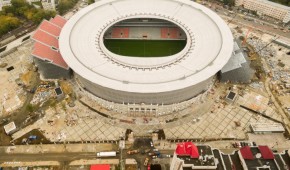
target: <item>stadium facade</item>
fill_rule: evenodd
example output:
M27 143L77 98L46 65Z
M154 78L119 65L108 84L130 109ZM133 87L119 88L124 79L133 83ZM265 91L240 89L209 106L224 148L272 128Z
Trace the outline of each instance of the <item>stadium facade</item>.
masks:
M227 25L219 16L209 9L203 6L188 0L107 0L105 1L99 1L83 9L77 13L69 20L64 25L59 36L59 45L58 49L63 59L69 68L73 70L76 79L82 87L96 96L107 101L118 103L155 104L162 104L168 105L182 102L191 99L207 90L212 83L212 80L216 73L222 69L232 55L234 45L232 33ZM125 20L139 18L141 25L145 22L151 19L163 20L167 23L172 23L177 29L164 33L164 27L169 27L160 25L160 35L159 40L172 40L179 39L178 34L175 30L181 29L186 41L185 47L179 52L166 57L127 57L116 54L107 49L103 42L109 29L114 29L114 26ZM135 26L128 26L122 31L114 33L115 39L150 39L150 32L143 33L138 37L130 37L130 29Z

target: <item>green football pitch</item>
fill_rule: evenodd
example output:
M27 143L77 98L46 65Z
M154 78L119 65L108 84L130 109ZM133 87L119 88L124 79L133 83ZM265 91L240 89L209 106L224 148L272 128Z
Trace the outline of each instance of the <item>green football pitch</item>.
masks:
M119 55L131 57L160 57L169 56L175 54L179 52L184 48L186 44L186 40L128 40L106 39L105 38L104 43L107 49L108 49L112 52Z

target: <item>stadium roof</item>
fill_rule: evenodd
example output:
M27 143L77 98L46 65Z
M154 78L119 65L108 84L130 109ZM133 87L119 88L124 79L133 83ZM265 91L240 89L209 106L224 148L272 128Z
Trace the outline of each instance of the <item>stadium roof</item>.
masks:
M215 13L209 9L201 5L191 1L185 0L108 0L104 1L99 1L81 10L77 13L67 22L63 28L59 39L60 51L65 60L68 64L77 74L93 83L99 84L100 86L121 91L143 93L159 93L183 89L200 83L207 80L217 73L228 61L233 51L233 36L227 24ZM145 58L135 57L125 57L114 54L105 47L103 41L103 36L108 28L120 21L131 18L154 18L163 19L174 23L184 30L187 36L187 43L184 49L180 52L174 55L166 57Z

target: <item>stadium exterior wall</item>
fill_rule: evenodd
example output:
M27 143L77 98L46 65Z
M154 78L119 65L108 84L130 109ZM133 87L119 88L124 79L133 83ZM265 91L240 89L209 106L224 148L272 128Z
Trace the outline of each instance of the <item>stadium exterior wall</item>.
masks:
M156 104L170 104L179 103L192 98L205 91L212 85L212 80L216 73L227 63L233 52L233 37L231 31L228 26L217 14L201 5L187 0L106 0L99 1L81 10L73 16L66 24L62 30L59 38L60 52L63 58L71 69L73 70L78 81L86 90L103 99L117 103ZM133 18L154 18L167 20L177 25L186 33L187 43L184 49L180 52L172 56L157 58L122 57L109 51L104 45L103 40L104 35L108 28L121 21Z
M34 57L34 61L36 65L38 68L38 70L43 79L67 79L71 78L72 71L73 70L69 69L68 70L55 65L49 62L45 61L42 60L36 57Z
M131 103L142 104L140 103L149 104L156 104L163 105L161 104L167 105L177 103L188 100L207 90L212 83L213 79L213 77L211 77L205 81L199 83L190 87L178 90L165 92L155 93L135 93L115 90L100 86L89 81L76 74L75 75L75 76L78 81L83 88L93 94L105 100L114 102L119 103Z

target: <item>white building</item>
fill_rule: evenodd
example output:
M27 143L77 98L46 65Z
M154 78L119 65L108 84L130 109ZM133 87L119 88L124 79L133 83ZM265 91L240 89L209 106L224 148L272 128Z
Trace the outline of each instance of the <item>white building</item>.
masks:
M43 5L44 9L51 10L55 10L55 0L42 0L42 1L42 5ZM2 11L2 7L11 5L11 0L0 0L0 11ZM31 4L33 2L37 2L41 1L41 0L26 0L27 2Z
M260 15L266 15L275 18L284 22L285 23L289 22L290 20L290 7L289 7L276 3L266 0L236 0L235 3L236 6L242 6L246 9L248 9L254 11L258 11L256 12Z

